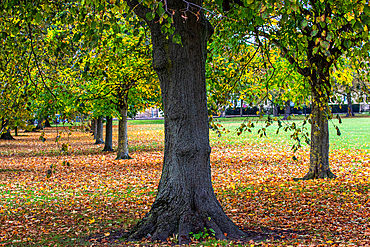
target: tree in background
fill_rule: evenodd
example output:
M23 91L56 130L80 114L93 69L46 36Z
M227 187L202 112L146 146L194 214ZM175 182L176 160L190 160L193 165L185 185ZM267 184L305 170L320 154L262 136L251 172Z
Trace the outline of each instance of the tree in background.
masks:
M233 2L227 0L218 2L223 6L223 10L227 12L228 17L239 20L237 25L243 23L245 27L237 29L239 35L252 35L258 43L267 49L274 47L279 49L282 57L294 66L295 70L304 77L310 88L312 108L311 119L311 136L310 165L309 170L303 179L322 178L335 178L329 167L329 143L328 120L331 116L328 105L332 92L333 81L330 76L335 65L342 56L349 58L354 62L359 59L356 67L365 68L370 46L368 27L370 23L370 9L368 1L357 2L353 1L327 1L303 0L291 2L258 1Z

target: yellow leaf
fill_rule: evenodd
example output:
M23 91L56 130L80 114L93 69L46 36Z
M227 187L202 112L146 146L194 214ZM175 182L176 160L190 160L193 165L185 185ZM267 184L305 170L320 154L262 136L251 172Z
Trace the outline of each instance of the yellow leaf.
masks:
M89 224L93 224L95 221L94 217L93 219L89 220Z
M108 232L103 235L108 236L110 235L110 232Z

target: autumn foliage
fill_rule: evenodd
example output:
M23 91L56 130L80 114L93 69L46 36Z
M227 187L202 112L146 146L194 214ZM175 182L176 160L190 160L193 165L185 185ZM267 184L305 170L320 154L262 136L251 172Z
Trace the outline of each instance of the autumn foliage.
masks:
M16 141L0 141L0 245L28 246L100 244L120 241L118 232L135 224L149 209L154 200L161 172L163 152L163 125L150 124L146 125L129 125L129 145L132 149L132 160L115 160L115 153L101 153L102 145L95 145L90 134L80 130L72 131L70 137L65 131L58 143L55 142L56 128L47 128L44 135L45 143L40 140L40 133L29 133L16 137ZM319 245L334 244L352 244L359 245L370 244L370 189L369 185L370 157L368 150L351 150L343 149L331 150L330 157L332 168L338 178L334 180L314 180L294 182L292 178L304 175L308 165L308 149L296 154L298 161L294 161L287 145L260 141L257 146L241 135L240 142L229 142L227 135L220 138L213 136L211 142L212 147L211 162L214 189L227 215L238 225L254 237L243 245L256 245L271 246L289 244ZM207 240L206 244L232 245L232 242ZM62 143L68 144L68 150L61 152ZM168 244L176 241L175 237L168 239ZM196 244L198 240L194 237L192 244ZM51 170L51 177L47 175L47 170ZM150 239L142 239L142 245Z

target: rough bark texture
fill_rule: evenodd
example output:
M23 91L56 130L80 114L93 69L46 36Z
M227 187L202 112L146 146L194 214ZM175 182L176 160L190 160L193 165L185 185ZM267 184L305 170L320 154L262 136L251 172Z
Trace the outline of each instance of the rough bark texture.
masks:
M103 137L103 125L102 118L101 116L99 117L98 118L96 122L96 140L95 144L104 144Z
M335 175L331 171L329 167L329 138L327 110L328 110L328 104L327 97L320 95L314 88L311 93L312 93L312 106L311 133L310 160L309 172L305 175L303 179L330 178L335 178Z
M284 116L282 120L287 120L291 113L290 101L286 101L284 112Z
M160 79L163 101L165 125L165 141L164 160L162 174L158 189L158 193L150 211L144 217L128 234L128 240L137 240L147 236L154 240L163 240L177 234L180 244L187 243L190 239L189 233L204 232L204 227L215 230L215 237L219 239L226 239L225 235L231 238L239 238L245 235L228 217L224 212L214 193L211 180L209 136L205 76L206 46L207 40L214 30L202 13L198 17L188 12L186 13L187 19L181 18L182 10L187 8L186 4L181 0L168 1L168 8L176 11L174 17L175 32L181 35L182 46L165 39L158 22L153 21L149 23L152 35L153 51L153 65ZM194 1L196 5L201 5L202 1ZM197 13L199 9L194 8L192 13Z
M113 151L112 139L113 125L113 118L108 116L106 118L107 121L106 126L105 142L105 146L103 150L104 151Z
M346 117L355 116L354 111L353 113L353 108L352 101L351 92L349 92L351 91L347 92L347 99L348 107Z
M129 155L128 144L127 125L127 113L128 107L125 99L124 101L126 102L119 104L119 109L121 117L120 121L119 119L118 142L117 155L116 160L123 159L132 159Z

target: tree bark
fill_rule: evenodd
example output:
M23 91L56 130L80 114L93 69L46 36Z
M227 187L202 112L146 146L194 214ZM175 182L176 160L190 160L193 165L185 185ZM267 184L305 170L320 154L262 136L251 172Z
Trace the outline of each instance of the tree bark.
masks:
M352 100L351 93L349 90L347 93L347 103L348 105L346 117L355 116L354 111L353 113L353 109Z
M278 104L274 103L273 104L273 117L277 117L279 115L278 110L278 106L279 108Z
M97 126L98 128L97 123L97 119L95 118L93 119L92 120L91 126L92 128L92 134L95 141L97 138Z
M241 100L240 113L240 117L243 117L243 100Z
M36 130L43 130L44 129L43 122L44 121L43 118L40 118L38 121L36 128Z
M5 122L3 119L2 124L2 129L1 127L0 131L3 129L7 129L6 132L2 133L0 137L0 139L5 140L15 140L11 134L11 129L6 127L9 125L9 120L5 120Z
M127 113L128 109L127 100L126 102L127 96L125 100L124 98L119 105L119 109L121 117L119 121L118 139L118 143L117 154L116 160L125 159L132 159L129 155L128 143L127 126Z
M288 101L290 100L286 101L284 112L284 116L282 120L287 120L291 113L290 101Z
M102 118L100 115L96 121L96 140L95 144L104 144L103 137L103 125Z
M51 127L51 125L48 119L46 118L44 126L47 127Z
M238 238L245 235L225 214L214 193L211 180L209 133L206 92L205 75L206 47L207 40L213 32L213 28L205 17L201 10L194 8L192 12L199 13L199 17L187 12L187 20L180 16L187 7L183 0L168 1L168 8L174 11L174 25L177 33L181 35L182 45L172 43L171 39L166 39L157 20L148 22L151 30L153 47L153 65L160 79L164 110L165 128L165 144L163 168L157 196L150 210L145 216L128 234L128 240L137 240L150 236L152 241L157 240L165 241L170 236L178 234L179 244L184 244L190 241L189 233L205 232L204 228L214 230L216 239L226 239L225 235L231 238ZM202 1L192 1L197 5L202 6Z
M113 151L112 141L113 125L113 118L108 116L106 118L107 121L106 126L105 142L105 146L103 150L104 151Z
M328 119L327 115L328 109L328 100L326 96L317 92L317 89L313 88L311 91L312 101L312 105L311 132L310 160L310 165L308 173L305 175L303 179L329 178L333 178L337 177L331 172L329 165L329 140Z

